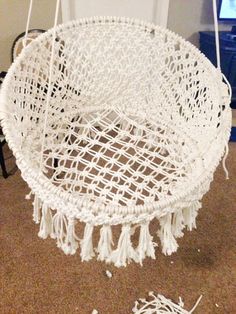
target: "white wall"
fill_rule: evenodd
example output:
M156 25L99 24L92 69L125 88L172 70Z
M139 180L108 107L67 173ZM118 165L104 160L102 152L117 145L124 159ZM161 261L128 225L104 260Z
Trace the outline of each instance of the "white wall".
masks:
M142 1L132 0L126 1L128 0L101 0L97 1L91 0L63 0L62 2L67 4L68 9L69 9L71 14L66 18L73 19L83 17L106 15L115 16L124 16L135 17L144 19L149 20L152 18L152 12L153 0L146 0Z
M25 31L26 20L28 12L29 0L0 0L0 71L7 70L10 64L11 60L11 47L14 40L19 34ZM53 24L55 7L56 0L34 0L34 4L32 14L32 19L31 23L30 28L37 28L46 29L51 28Z
M198 36L199 31L212 30L214 29L213 23L213 17L212 0L170 0L169 12L168 23L168 28L179 34L193 43L198 47L199 34ZM230 25L220 23L219 28L222 30L232 29Z
M166 26L167 20L167 12L168 8L169 0L98 0L100 1L92 0L61 0L63 9L63 13L62 15L63 21L66 21L83 17L100 16L122 16L136 18L159 24Z

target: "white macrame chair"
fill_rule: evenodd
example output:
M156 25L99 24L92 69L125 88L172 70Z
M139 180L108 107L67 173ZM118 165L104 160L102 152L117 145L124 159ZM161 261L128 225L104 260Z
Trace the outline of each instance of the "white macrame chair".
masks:
M155 234L150 235L149 222L155 219L160 222L159 236L164 254L175 252L178 246L176 239L182 236L185 226L189 231L196 227L196 217L201 204L202 197L208 190L215 170L225 152L226 159L231 123L230 86L224 83L220 67L215 68L199 50L179 36L164 28L129 18L107 17L96 17L88 19L82 19L58 26L41 35L24 49L9 70L1 91L1 123L8 143L14 154L23 178L28 184L34 195L33 210L34 221L40 224L39 236L43 238L50 236L57 240L57 245L67 254L74 254L80 244L81 261L87 261L96 255L98 260L114 263L117 267L124 266L132 260L141 264L146 256L155 258ZM121 225L119 240L115 242L112 236L114 225ZM78 220L85 225L83 235L78 236L75 224ZM95 244L93 237L95 227L100 229L100 240ZM134 245L133 236L138 233L138 243ZM59 4L58 0L55 21L56 25Z

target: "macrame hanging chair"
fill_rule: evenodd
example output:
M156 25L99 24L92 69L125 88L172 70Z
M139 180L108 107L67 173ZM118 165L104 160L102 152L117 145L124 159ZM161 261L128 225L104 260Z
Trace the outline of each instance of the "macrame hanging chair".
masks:
M27 46L17 58L9 70L1 91L1 123L8 143L14 154L23 178L29 186L34 196L33 207L33 220L40 225L39 234L41 238L54 237L59 247L67 254L74 254L79 246L82 261L89 261L95 254L98 260L114 263L117 267L124 266L131 261L142 263L145 257L155 258L155 234L150 233L149 224L154 219L159 221L159 236L163 253L168 255L176 251L178 246L176 239L182 236L184 227L193 230L203 194L207 192L215 170L227 149L231 123L230 98L230 88L219 69L214 67L207 58L191 44L170 31L155 25L127 18L107 17L96 17L74 21L55 27L41 35ZM77 233L76 221L84 223L83 235ZM113 238L115 225L120 225L120 233L116 242ZM93 236L95 229L99 229L100 237L96 244ZM138 241L134 243L134 233Z

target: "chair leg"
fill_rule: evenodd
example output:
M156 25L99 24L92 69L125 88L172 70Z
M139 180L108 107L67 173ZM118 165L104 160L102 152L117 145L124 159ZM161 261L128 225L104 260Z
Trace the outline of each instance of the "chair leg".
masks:
M0 144L0 163L2 170L2 174L5 179L9 176L8 175L6 168L4 159L2 146L3 146L1 142Z

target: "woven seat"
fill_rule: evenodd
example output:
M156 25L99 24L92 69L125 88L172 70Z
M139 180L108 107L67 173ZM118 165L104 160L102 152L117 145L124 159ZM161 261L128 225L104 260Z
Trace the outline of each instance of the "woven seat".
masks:
M135 20L108 17L85 19L63 25L57 27L48 113L46 107L49 79L49 68L53 30L44 33L24 49L10 69L4 82L1 95L2 125L7 140L16 157L18 167L34 195L34 221L41 224L39 235L43 238L50 236L57 239L57 244L67 254L74 254L80 241L82 260L88 260L96 254L93 246L97 246L98 259L124 266L132 260L142 263L146 255L155 258L155 241L149 231L149 222L154 218L160 221L159 235L164 253L169 254L177 250L176 238L182 236L184 226L191 230L194 226L202 195L207 192L215 170L223 155L229 138L231 119L229 104L230 98L227 87L223 82L221 73L192 45L170 31ZM118 244L112 241L112 225L122 225ZM76 234L75 224L77 220L85 223L84 234L80 240ZM132 235L136 226L140 227L139 242L136 248L132 243ZM40 162L45 116L47 112L46 134L44 141L42 168ZM92 237L94 228L100 228L100 241L95 245Z

